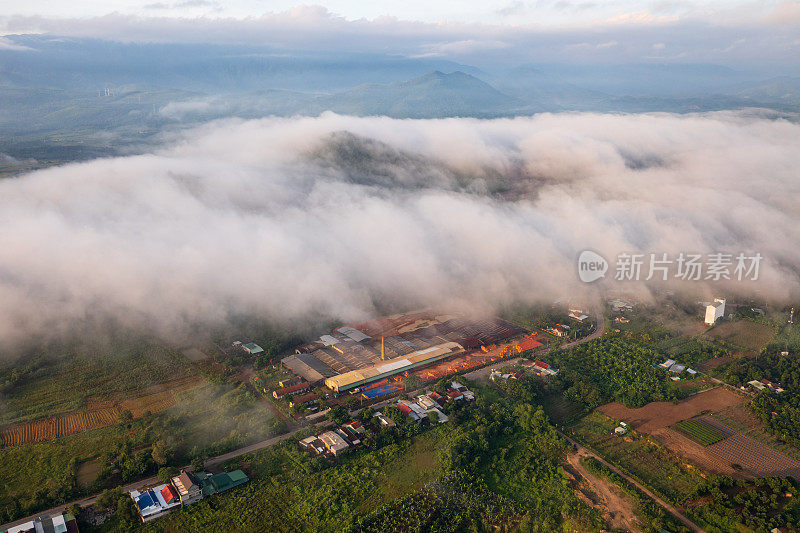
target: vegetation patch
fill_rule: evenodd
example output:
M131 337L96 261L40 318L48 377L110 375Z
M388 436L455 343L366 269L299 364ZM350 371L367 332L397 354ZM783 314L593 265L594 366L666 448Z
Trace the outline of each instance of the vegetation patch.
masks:
M697 419L690 419L676 423L674 428L691 439L704 446L708 446L722 440L726 437L722 432Z

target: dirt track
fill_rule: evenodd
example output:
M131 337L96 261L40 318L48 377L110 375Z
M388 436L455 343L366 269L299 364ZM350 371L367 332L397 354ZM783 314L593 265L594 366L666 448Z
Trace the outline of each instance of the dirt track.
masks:
M634 505L627 496L607 480L595 476L586 469L580 462L580 457L589 457L593 455L583 448L579 448L577 452L571 453L566 457L570 466L582 476L601 500L600 504L605 510L603 518L613 530L621 530L637 532L641 531L634 509Z
M703 532L703 530L673 506L656 495L646 487L621 470L576 441L561 431L557 429L558 433L564 438L575 446L578 453L593 457L635 486L689 528L692 532Z

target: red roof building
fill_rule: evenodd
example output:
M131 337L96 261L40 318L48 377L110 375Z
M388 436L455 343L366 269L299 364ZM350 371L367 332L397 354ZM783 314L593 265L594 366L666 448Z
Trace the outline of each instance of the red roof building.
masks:
M538 360L534 362L534 365L540 368L544 369L548 369L550 366L549 364Z
M447 394L450 399L457 400L463 398L463 394L455 389L450 389Z
M410 407L404 404L398 404L397 407L400 411L406 415L409 415L412 411Z
M514 349L519 353L537 348L542 346L542 343L533 339L525 339L517 344Z
M298 384L273 391L273 396L277 399L279 399L286 395L296 394L297 393L307 391L311 385L307 382L303 382Z
M303 405L317 400L320 397L315 393L311 392L309 393L297 396L290 400L289 405L293 406L296 404Z
M165 485L160 492L166 503L170 504L177 500L179 497L178 493L172 485Z

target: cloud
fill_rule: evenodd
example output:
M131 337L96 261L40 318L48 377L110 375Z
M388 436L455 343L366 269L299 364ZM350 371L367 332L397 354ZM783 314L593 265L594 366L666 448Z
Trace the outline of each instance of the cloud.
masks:
M469 39L442 43L427 47L429 51L419 56L459 56L467 54L473 54L488 51L509 48L511 44L500 41L485 41Z
M528 9L526 4L519 0L511 2L503 7L496 10L495 13L503 17L509 17L518 15L524 12Z
M29 51L34 50L27 46L21 45L14 42L6 37L0 36L0 51Z
M574 262L579 252L590 247L610 259L622 252L760 252L765 258L758 282L709 285L686 281L678 286L696 297L741 292L779 299L800 296L799 264L800 188L795 175L800 159L800 125L759 115L727 112L703 115L544 114L529 118L414 120L348 117L328 114L313 118L216 121L180 134L152 153L54 167L0 182L0 337L7 340L68 331L76 325L109 317L169 338L183 338L194 326L222 324L233 314L296 322L315 315L357 321L386 310L427 306L487 312L515 300L543 301L596 288L578 283ZM648 291L646 284L622 285L626 289Z
M211 8L216 11L220 11L221 7L218 2L207 0L182 0L184 1L170 3L160 2L152 3L144 5L143 8L147 10L166 10L192 8Z
M74 37L85 37L120 41L234 44L265 46L280 50L343 52L374 52L412 56L435 54L480 66L494 66L505 63L577 61L633 62L646 60L653 42L669 42L673 55L687 62L711 62L735 66L800 68L800 48L797 37L798 23L793 15L793 3L770 12L750 10L679 15L645 11L628 13L578 24L543 26L528 22L509 24L410 21L388 16L350 20L335 14L320 6L305 6L285 11L241 18L204 16L194 17L153 16L145 17L115 13L103 16L68 19L39 16L0 16L0 32L8 34L35 32ZM745 38L749 46L731 49L729 44ZM585 42L591 45L581 50L567 45ZM624 43L624 46L598 46L612 42ZM173 3L159 2L158 6L173 7Z

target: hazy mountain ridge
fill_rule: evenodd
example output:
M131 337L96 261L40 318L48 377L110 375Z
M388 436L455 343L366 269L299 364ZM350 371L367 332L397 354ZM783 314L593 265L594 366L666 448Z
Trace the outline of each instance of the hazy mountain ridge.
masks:
M2 152L19 159L33 158L56 162L106 154L136 151L164 131L227 117L256 118L271 116L318 115L326 111L362 116L383 115L395 118L508 117L544 112L579 111L614 112L694 112L751 107L769 107L788 114L800 112L800 77L765 78L715 65L665 64L594 65L533 64L482 69L445 60L373 54L335 54L331 52L287 52L252 46L117 43L86 39L63 39L45 35L6 36L23 50L0 49L0 140L4 147Z

